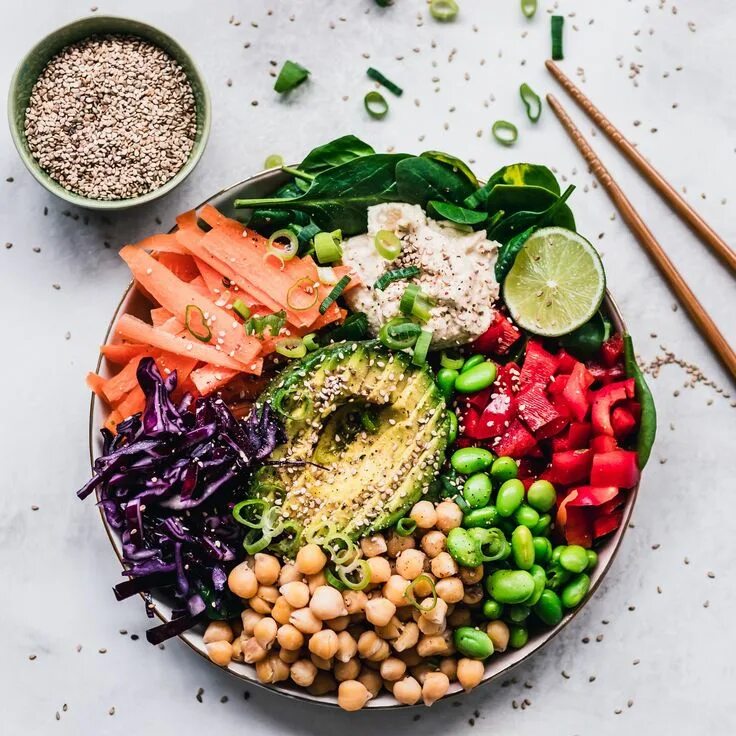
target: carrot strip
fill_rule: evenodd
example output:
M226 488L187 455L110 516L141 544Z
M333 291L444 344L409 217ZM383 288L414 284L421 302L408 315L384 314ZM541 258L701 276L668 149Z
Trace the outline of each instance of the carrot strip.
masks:
M100 353L111 363L118 365L122 365L126 364L136 357L143 354L147 349L145 345L126 343L118 343L116 344L110 344L101 346Z
M186 252L173 234L155 234L144 239L138 243L135 247L160 253L186 254Z
M106 381L102 387L102 392L105 399L110 405L117 405L138 384L136 375L138 364L143 356L141 355L135 357L115 375Z
M193 371L190 377L200 394L204 396L209 394L225 385L236 376L239 375L237 371L227 369L211 365L206 365Z
M173 316L170 311L162 307L155 307L150 310L151 319L154 327L158 327L163 324Z
M107 380L93 372L89 372L86 377L86 384L98 397L104 399L104 386Z
M134 414L141 412L145 409L145 394L138 384L136 385L120 403L116 407L117 412L121 415L122 419L126 419Z
M172 272L178 278L186 282L190 282L200 275L194 260L191 256L174 253L164 252L158 255L158 261Z

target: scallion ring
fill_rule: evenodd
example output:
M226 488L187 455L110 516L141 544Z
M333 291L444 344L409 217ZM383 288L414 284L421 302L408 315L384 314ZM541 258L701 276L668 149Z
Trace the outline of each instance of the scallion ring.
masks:
M364 98L364 106L369 115L375 119L381 119L385 117L389 110L389 106L386 100L380 92L374 90L367 93Z
M334 573L330 567L325 567L325 576L327 584L341 592L347 589L347 585Z
M246 526L252 529L263 529L264 523L264 518L265 510L267 505L264 499L257 498L250 499L240 502L234 506L232 513L233 517L237 522ZM257 522L249 521L243 514L243 510L252 507L260 507L260 511Z
M312 352L320 348L320 346L316 340L316 333L307 333L302 339L307 351Z
M419 285L415 284L408 284L405 289L400 300L399 309L404 315L411 316L413 307L418 295L421 293L421 289Z
M381 230L374 236L374 244L375 248L380 255L387 260L392 261L400 255L402 250L403 244L400 238L393 232L389 230Z
M265 169L277 168L283 166L284 160L282 156L278 154L271 154L265 159L264 164Z
M455 0L431 0L430 5L430 13L434 19L443 22L448 22L454 20L459 11L459 6Z
M264 263L270 258L275 258L279 263L279 268L283 271L285 267L285 261L284 257L280 253L275 250L268 250L263 256Z
M274 232L268 239L268 252L277 254L285 261L290 260L296 256L299 248L299 243L297 235L291 229L281 229ZM286 240L286 244L276 241L281 241Z
M305 276L297 280L287 291L287 306L294 311L305 311L310 309L315 306L319 299L318 289L313 279Z
M437 303L433 298L423 292L419 292L412 306L411 315L420 321L424 323L428 322L431 316L430 309Z
M414 365L421 366L426 363L427 357L433 334L431 330L422 329L415 343L412 358L412 362Z
M531 18L535 15L537 8L537 0L521 0L521 8L522 12L527 18Z
M511 146L518 138L518 129L513 123L503 120L497 120L492 127L492 134L496 141L506 146Z
M205 315L203 311L199 306L192 304L188 304L185 309L185 324L186 328L191 335L202 342L210 342L212 335L211 330L207 323Z
M332 522L320 520L316 520L306 527L303 534L305 540L309 543L316 544L320 546L324 546L324 541L335 532L335 528Z
M371 574L371 569L366 559L359 559L357 568L349 572L344 568L340 566L336 567L339 579L345 586L351 590L358 591L362 590L370 584ZM348 576L352 574L355 570L360 571L356 580L351 580Z
M268 535L264 534L259 535L259 530L253 529L246 534L243 543L243 547L248 555L253 555L265 549L272 542L272 537Z
M335 285L328 295L322 302L319 307L320 314L325 314L329 308L339 297L345 289L351 280L350 276L344 275Z
M267 508L263 516L263 526L264 534L267 534L272 537L278 536L284 530L284 523L281 514L281 508L277 506L273 505Z
M398 350L409 348L414 345L421 331L421 327L409 319L400 318L394 318L382 326L379 332L378 337L379 341L385 346L391 349Z
M441 352L440 363L441 367L456 370L460 370L464 364L465 359L461 356L454 357L447 349Z
M402 280L410 279L419 275L422 271L416 266L408 266L408 267L396 269L383 274L374 282L374 288L383 291L391 283Z
M341 237L336 239L335 233L325 232L318 232L313 239L315 253L320 264L325 264L332 263L342 258Z
M330 556L335 564L340 565L348 565L354 561L358 553L358 550L354 542L344 533L338 531L334 531L324 539L322 546L329 551Z
M251 314L251 310L241 299L237 299L233 302L232 307L233 311L237 314L244 320L250 319Z
M409 602L413 606L421 613L427 613L433 610L437 603L438 597L434 581L427 574L422 573L413 580L405 589L404 596ZM429 586L432 598L431 605L426 606L427 598L420 603L417 601L415 588L420 584L425 584Z
M541 116L542 108L541 98L534 92L528 84L522 83L519 89L520 96L525 107L527 115L530 121L537 122Z
M282 356L292 359L299 359L305 356L307 352L307 348L303 339L296 337L287 337L278 340L275 344L275 351Z
M274 397L271 401L272 408L280 415L290 420L299 422L303 421L311 414L313 407L311 398L307 395L292 395L288 390L283 390L276 393ZM284 407L286 401L291 403ZM293 409L289 408L293 405Z
M417 522L410 517L404 517L399 519L395 528L396 534L402 537L407 537L414 533L417 527Z

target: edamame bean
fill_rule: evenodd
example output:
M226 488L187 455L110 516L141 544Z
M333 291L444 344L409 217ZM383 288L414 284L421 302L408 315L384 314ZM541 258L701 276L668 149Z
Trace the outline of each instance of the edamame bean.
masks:
M500 484L508 480L516 478L518 474L518 467L516 461L512 458L507 456L497 457L492 466L490 471L492 479Z
M462 626L455 630L453 636L455 646L461 655L474 659L482 660L487 658L493 654L494 649L493 644L489 636L484 632L469 626Z
M451 457L450 461L453 468L458 472L465 475L470 475L487 469L492 465L494 458L493 454L485 448L471 447L466 447L455 451Z
M522 570L497 570L486 579L486 587L489 595L500 603L511 604L522 603L534 593L534 580L529 572Z
M539 517L538 523L532 528L533 536L539 536L543 537L548 535L551 529L552 522L552 518L550 514L544 514Z
M581 573L572 579L563 589L560 596L563 607L570 609L578 606L588 592L590 585L590 578L586 573Z
M552 546L550 541L546 537L534 536L533 541L535 553L535 562L540 565L546 564L550 559L552 552Z
M468 535L478 544L484 562L488 562L506 559L511 553L511 548L501 530L499 529L488 529L480 527L473 527L468 530Z
M464 363L460 370L461 373L464 373L485 361L485 356L480 354L476 354L468 358Z
M449 400L452 396L455 389L456 380L459 375L458 370L447 368L442 368L437 372L436 382L445 399Z
M518 649L524 646L528 641L528 632L525 626L517 624L513 624L509 626L509 639L508 646L514 649Z
M451 529L447 537L447 549L452 558L462 566L469 567L476 567L483 562L480 546L469 534L467 530L461 527Z
M504 517L511 517L521 504L524 497L524 485L519 479L511 479L504 482L499 489L496 500L496 507L499 514Z
M531 610L526 604L516 604L508 607L506 614L509 621L514 623L521 624L527 619L531 612Z
M546 586L547 579L545 570L539 564L535 564L530 568L529 572L534 580L535 586L534 591L530 597L524 603L524 605L531 607L537 603Z
M548 511L556 504L556 491L553 485L548 480L539 479L532 483L527 492L527 503L542 514Z
M458 434L458 421L457 416L454 411L448 411L449 424L448 439L448 444L451 445L456 441Z
M534 612L543 623L551 627L556 626L561 620L563 616L562 604L558 595L551 589L544 590L534 608Z
M565 546L566 545L559 545L553 548L552 554L550 559L552 563L559 563L560 555Z
M500 619L504 611L504 605L492 599L488 599L483 602L482 611L484 617L490 620L495 620Z
M471 528L475 527L484 528L489 528L493 527L498 519L498 513L495 506L490 505L483 508L471 510L464 515L462 525L466 528Z
M457 392L462 393L474 393L484 389L492 385L496 378L497 372L496 365L490 361L484 361L463 372L456 378L454 387Z
M586 552L588 559L587 571L594 569L597 564L598 560L598 556L596 552L592 550L588 549Z
M479 509L485 507L490 501L492 490L492 483L489 475L481 472L473 475L468 478L464 485L463 492L463 497L472 509Z
M559 562L553 562L547 569L547 580L546 587L554 590L558 590L564 586L570 579L572 574L560 566Z
M519 525L515 529L511 537L511 546L513 558L516 565L520 570L529 570L534 563L535 556L532 533L527 526Z
M572 573L581 573L588 567L588 558L586 549L578 545L570 545L561 550L559 558L559 562L562 567Z
M535 527L539 520L539 513L529 505L522 503L516 511L514 515L514 518L517 523L532 529Z

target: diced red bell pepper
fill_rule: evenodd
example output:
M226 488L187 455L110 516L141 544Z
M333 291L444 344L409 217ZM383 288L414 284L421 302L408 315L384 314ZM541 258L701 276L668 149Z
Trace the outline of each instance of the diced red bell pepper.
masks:
M541 343L534 340L529 340L526 351L524 362L521 369L520 384L522 388L529 384L538 383L546 387L549 382L551 377L555 374L557 366L557 359L552 354L545 350Z
M624 349L623 340L621 334L615 334L602 344L600 351L601 362L608 368L614 367L622 358Z
M536 383L529 383L516 396L516 409L518 414L537 439L543 439L556 435L567 425L568 421L566 417L562 415L548 399L543 385Z
M624 504L626 500L626 496L625 491L619 490L619 493L614 497L599 506L598 511L599 515L609 514Z
M492 444L492 448L496 454L500 456L504 455L513 457L518 459L527 455L537 447L535 439L521 422L518 418L514 418L504 435L502 435L498 441Z
M613 435L614 431L611 422L611 413L615 403L635 397L634 379L628 379L623 381L612 383L594 392L592 404L592 422L594 434L602 434Z
M583 421L588 413L589 405L587 395L589 387L593 384L594 378L581 362L576 363L564 388L562 395L570 410L574 418L578 421Z
M623 517L623 509L618 509L609 513L598 515L593 522L593 537L596 539L611 533L620 527Z
M505 355L521 335L520 331L500 312L496 311L492 322L487 331L476 340L473 344L473 350L483 354Z
M553 396L562 394L570 377L569 375L559 374L554 376L547 388L548 393Z
M640 473L637 462L637 452L618 449L610 452L594 455L590 475L590 483L595 486L615 486L619 488L631 488L639 481Z
M572 422L569 426L566 432L560 434L552 438L551 444L553 452L560 452L587 448L590 442L591 426L589 422Z
M639 402L633 399L627 400L621 403L620 406L626 409L634 418L637 424L641 418L641 406Z
M611 452L619 448L615 438L615 437L607 435L600 435L592 438L590 442L590 449L596 454Z
M462 427L462 436L474 440L482 439L480 427L480 413L472 407L468 407L462 415L460 423Z
M595 520L600 513L600 507L615 498L619 492L617 487L609 487L580 486L571 490L559 504L556 519L557 526L562 532L568 544L579 544L585 547L591 547L595 532L594 528Z
M614 435L618 441L620 441L631 435L635 429L637 422L633 415L623 406L616 406L611 413L611 422L613 429Z
M557 372L563 374L570 374L573 370L575 366L579 361L562 348L556 353L557 365Z
M586 364L587 369L598 383L605 386L615 381L619 381L627 377L622 365L618 365L608 368L594 361L588 361Z
M469 406L481 413L490 400L490 396L492 391L492 387L489 387L477 392L460 397L458 397L458 402L464 402Z
M593 457L592 451L588 449L579 449L553 453L550 467L547 473L547 479L556 484L569 485L588 481Z
M465 427L464 434L475 439L488 439L499 436L505 432L516 413L514 395L514 388L518 374L518 367L512 363L499 367L497 378L492 386L469 396L468 401L469 406L465 412L463 423Z

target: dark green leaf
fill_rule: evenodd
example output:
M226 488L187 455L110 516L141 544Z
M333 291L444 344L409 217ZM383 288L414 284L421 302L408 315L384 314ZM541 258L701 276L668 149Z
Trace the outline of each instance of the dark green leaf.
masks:
M428 203L428 209L430 213L440 218L457 224L469 226L479 225L487 220L487 214L483 212L479 212L449 203L433 200Z
M591 358L598 353L603 343L610 337L611 327L610 321L599 311L586 323L572 332L559 338L559 343L574 356L583 359Z
M636 397L641 407L641 416L637 442L638 463L642 470L649 459L656 434L656 410L653 397L642 372L637 363L631 338L629 334L624 334L624 351L626 375L634 379L636 388Z
M425 207L430 200L436 200L461 204L466 197L472 192L473 187L464 175L437 161L423 157L407 157L396 166L396 177L397 191L400 201L416 204Z
M561 192L559 185L553 173L545 166L527 163L515 163L501 168L492 175L486 184L468 197L463 205L474 209L485 208L490 193L496 185L502 184L516 186L532 186L544 188L559 196Z
M315 175L329 169L360 157L376 153L373 148L353 135L347 135L315 148L305 157L298 169L307 173Z
M304 226L309 224L309 217L306 213L295 210L282 210L259 208L252 213L248 221L248 226L260 234L267 236L277 230L286 228L292 225Z
M536 225L533 225L515 236L507 243L500 248L495 266L495 272L497 283L502 283L512 266L518 253L531 235L538 229Z
M287 60L283 65L274 86L274 90L280 94L287 92L295 88L301 84L306 80L310 73L309 71L297 63Z
M449 166L456 172L463 174L466 177L473 187L478 187L479 183L475 175L467 164L460 159L444 152L431 150L423 152L420 156L434 160Z

